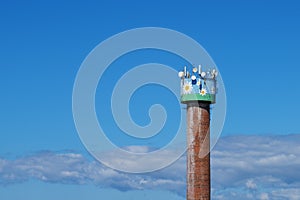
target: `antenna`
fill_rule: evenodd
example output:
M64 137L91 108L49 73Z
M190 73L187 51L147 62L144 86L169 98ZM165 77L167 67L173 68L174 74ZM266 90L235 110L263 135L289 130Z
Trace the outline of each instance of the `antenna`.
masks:
M200 63L198 66L198 74L200 75L202 71Z

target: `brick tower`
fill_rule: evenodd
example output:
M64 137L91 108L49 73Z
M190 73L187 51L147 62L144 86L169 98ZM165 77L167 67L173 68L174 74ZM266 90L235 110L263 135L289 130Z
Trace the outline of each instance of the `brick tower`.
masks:
M210 113L210 104L215 103L216 85L217 70L206 71L202 71L200 64L198 68L193 68L191 74L185 66L183 71L179 72L179 76L181 79L181 103L187 104L187 200L210 200L211 185L210 182Z

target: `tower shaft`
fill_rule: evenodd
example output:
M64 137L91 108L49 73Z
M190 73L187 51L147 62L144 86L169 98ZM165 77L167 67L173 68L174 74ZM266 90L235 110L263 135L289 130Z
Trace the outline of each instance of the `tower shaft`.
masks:
M187 200L210 200L210 187L211 189L210 180L210 141L209 137L210 131L210 102L192 101L187 104L187 168Z

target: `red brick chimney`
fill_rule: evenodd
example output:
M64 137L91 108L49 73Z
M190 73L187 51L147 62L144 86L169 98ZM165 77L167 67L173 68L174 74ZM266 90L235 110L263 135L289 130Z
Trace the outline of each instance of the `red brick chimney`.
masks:
M187 200L210 200L210 152L209 154L210 146L209 134L210 120L210 103L193 102L187 103Z

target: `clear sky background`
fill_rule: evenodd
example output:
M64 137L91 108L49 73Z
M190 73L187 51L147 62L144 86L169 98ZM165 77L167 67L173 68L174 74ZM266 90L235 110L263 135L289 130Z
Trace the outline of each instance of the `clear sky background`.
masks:
M246 154L244 163L238 163L244 157L233 157L232 163L241 164L237 174L228 174L220 180L214 176L212 181L215 188L232 188L228 190L213 191L214 199L234 199L228 191L238 192L248 190L251 199L293 199L271 186L271 178L282 183L289 194L296 194L293 198L298 199L300 177L284 174L278 175L283 167L290 167L290 171L299 168L299 156L296 141L300 141L299 134L300 92L298 87L300 46L300 4L296 1L199 1L132 1L127 1L1 1L0 7L0 199L12 200L27 199L33 200L42 199L117 199L184 199L184 169L179 177L165 171L156 174L136 176L115 172L97 164L86 151L77 134L72 117L72 90L76 74L83 60L92 49L102 41L115 34L133 28L150 26L170 28L181 32L193 38L205 48L218 66L225 84L227 99L227 115L220 143L217 147L213 169L224 170L234 166L220 165L223 158L220 152L228 152L234 155L248 151L238 151L243 143L246 150L252 151L253 146L244 141L261 142L262 146L256 149L262 160L255 165L251 160L254 156ZM277 168L263 180L255 178L263 175L252 172L247 178L247 164L257 168ZM147 123L147 118L139 118L140 113L133 113L139 124ZM172 167L180 173L183 168L180 161ZM232 182L245 184L245 188L237 188ZM237 145L231 148L225 146L234 141ZM98 170L108 172L91 176ZM157 62L169 57L155 57ZM77 174L68 174L68 169L73 169ZM294 161L288 166L281 166L290 160ZM245 179L231 179L227 177L242 177ZM275 158L281 165L273 164ZM161 184L163 180L174 181ZM56 161L48 170L43 170ZM153 185L144 183L152 181ZM129 182L138 183L132 186ZM262 144L269 144L268 148Z

